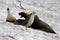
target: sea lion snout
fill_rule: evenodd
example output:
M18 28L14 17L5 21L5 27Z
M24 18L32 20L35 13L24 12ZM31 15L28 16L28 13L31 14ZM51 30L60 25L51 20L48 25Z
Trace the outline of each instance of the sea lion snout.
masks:
M28 18L26 17L30 16L24 12L21 12L17 14L20 15L22 17Z
M23 15L25 14L22 12L18 14L22 17L25 17Z
M24 13L24 12L20 12L19 15L25 14Z

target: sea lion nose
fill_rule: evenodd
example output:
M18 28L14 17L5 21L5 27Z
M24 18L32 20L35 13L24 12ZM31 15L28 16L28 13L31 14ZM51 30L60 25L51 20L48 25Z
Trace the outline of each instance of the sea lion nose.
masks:
M20 15L21 15L21 13L17 13Z
M22 12L18 14L21 15L19 16L23 17L23 13Z
M18 13L19 15L21 14L19 13Z
M24 12L20 12L19 15L25 14L24 13Z

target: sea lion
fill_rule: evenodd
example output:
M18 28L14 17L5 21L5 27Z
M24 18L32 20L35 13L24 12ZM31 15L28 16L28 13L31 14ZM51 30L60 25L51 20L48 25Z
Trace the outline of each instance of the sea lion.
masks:
M14 17L13 16L11 13L9 8L7 8L7 15L6 22L13 22L17 19Z
M40 19L39 18L36 14L34 17L34 21L32 25L31 24L31 28L40 30L50 33L55 33L56 35L56 33L48 24L44 22ZM18 14L22 16L20 17L24 17L26 20L28 18L30 14L29 13L31 12L21 12ZM31 21L33 19L32 17Z

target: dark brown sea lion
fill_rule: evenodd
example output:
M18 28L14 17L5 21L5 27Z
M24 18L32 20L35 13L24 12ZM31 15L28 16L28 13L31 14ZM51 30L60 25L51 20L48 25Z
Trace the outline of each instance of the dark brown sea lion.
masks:
M36 14L34 17L34 21L32 25L31 24L31 28L35 29L42 30L49 33L55 33L56 34L54 30L46 23L39 19L39 18ZM20 17L24 17L26 20L28 18L30 14L28 13L30 12L21 12L18 14L22 16Z

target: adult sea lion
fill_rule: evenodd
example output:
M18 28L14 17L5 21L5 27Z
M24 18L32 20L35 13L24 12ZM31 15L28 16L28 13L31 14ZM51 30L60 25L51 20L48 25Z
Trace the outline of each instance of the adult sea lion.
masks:
M34 17L34 21L32 25L31 24L31 28L40 30L50 33L55 33L56 35L56 33L48 24L44 22L40 19L39 18L36 14ZM30 14L29 13L31 12L28 12L24 11L26 12L21 12L18 14L22 16L20 17L24 17L26 20L28 18ZM31 21L33 19L32 17ZM34 13L35 13L35 12L34 11Z

